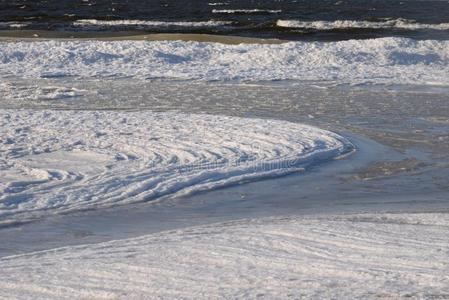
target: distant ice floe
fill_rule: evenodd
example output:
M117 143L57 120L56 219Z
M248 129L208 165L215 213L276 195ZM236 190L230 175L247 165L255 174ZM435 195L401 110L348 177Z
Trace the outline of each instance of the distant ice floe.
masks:
M394 28L398 29L417 30L429 29L434 30L449 30L449 23L430 24L420 23L411 20L401 19L391 19L389 20L381 21L377 22L365 21L341 20L331 21L309 21L287 20L278 20L276 24L278 27L323 30L348 29L390 29Z
M12 76L36 78L75 76L83 78L120 77L131 77L143 79L160 78L213 81L309 80L322 80L340 83L363 84L431 84L449 85L449 41L426 40L422 41L404 38L381 38L366 40L354 40L334 42L290 42L282 44L248 44L230 45L215 43L168 41L68 41L4 42L0 43L0 77Z
M131 112L67 111L0 110L0 225L22 222L60 213L161 199L165 196L182 195L229 185L239 182L277 176L299 171L310 165L338 157L353 150L351 143L344 138L328 131L300 124L278 121L219 116L172 113Z
M107 27L109 28L115 26L121 27L128 26L143 27L152 28L150 27L159 28L171 28L175 27L190 28L203 28L216 27L230 25L234 22L228 21L224 21L214 20L193 22L187 21L183 22L179 21L178 22L160 21L131 20L107 20L85 19L81 19L72 23L73 26L80 27Z
M376 214L308 216L245 220L174 230L135 238L88 245L74 246L0 258L0 298L11 299L73 299L75 290L75 298L92 299L115 298L147 299L148 295L158 299L258 299L440 299L447 298L449 287L449 245L448 241L449 213L411 214Z

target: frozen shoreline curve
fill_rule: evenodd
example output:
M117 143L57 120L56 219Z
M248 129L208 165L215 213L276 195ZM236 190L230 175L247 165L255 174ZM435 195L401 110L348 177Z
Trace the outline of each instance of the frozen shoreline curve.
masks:
M336 158L353 150L351 143L344 138L328 131L305 125L281 121L176 113L130 112L0 110L0 226L32 220L54 214L155 200L168 196L184 195L203 190L208 190L241 182L261 179L304 170L307 166Z
M212 81L310 80L322 80L340 83L361 84L416 84L449 85L449 41L425 40L421 41L404 38L381 38L369 40L352 40L328 43L318 42L292 42L280 44L249 44L229 45L214 43L168 41L110 41L76 40L68 41L54 40L29 42L21 41L0 43L0 77L12 76L32 78L64 77L71 76L86 78L113 78L132 77L142 79L153 79L157 78Z

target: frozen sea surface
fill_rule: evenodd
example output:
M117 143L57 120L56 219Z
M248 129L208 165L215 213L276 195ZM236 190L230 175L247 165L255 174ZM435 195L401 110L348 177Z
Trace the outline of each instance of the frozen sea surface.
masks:
M189 196L167 199L157 203L151 202L51 217L44 220L0 230L0 237L5 243L0 246L0 256L67 245L119 239L170 229L242 218L305 214L389 211L425 212L446 211L448 206L448 195L449 111L447 89L440 86L373 85L351 86L330 84L325 82L273 82L229 83L191 82L167 80L145 81L122 79L88 79L80 81L69 78L26 79L8 78L8 85L14 87L15 92L2 95L1 107L13 113L16 108L23 111L35 110L36 115L43 114L39 110L58 110L63 115L79 114L87 116L96 111L105 111L97 115L113 115L111 111L119 111L116 115L139 111L145 116L145 111L171 112L175 117L177 113L218 115L217 121L224 115L245 118L246 122L258 122L246 118L286 120L290 122L307 124L337 132L351 141L359 151L344 159L313 166L306 171L280 178L243 184L212 191L206 191ZM78 92L69 98L64 92L55 96L55 90ZM104 128L113 135L120 133ZM118 160L125 164L134 161ZM116 160L115 153L109 156Z
M281 44L251 44L229 45L210 43L170 41L149 42L145 41L76 41L4 42L0 43L0 76L4 78L11 76L34 78L67 77L90 78L94 77L109 78L131 77L142 79L152 79L156 78L213 81L308 80L321 80L354 84L424 84L449 85L449 41L428 40L420 41L403 38L379 38L381 39L340 41L334 43L312 42L292 42ZM0 89L9 89L3 83Z
M449 108L446 44L435 41L416 41L392 38L368 42L354 41L329 44L288 43L282 46L229 46L193 43L147 43L52 42L3 44L0 92L2 174L4 195L3 216L8 222L17 216L46 217L29 223L0 228L0 298L63 298L68 297L143 298L150 293L162 297L208 298L215 297L316 298L445 298L448 294L447 223L449 180ZM308 164L307 153L321 160L337 157L348 149L349 142L359 150L351 155L323 164ZM305 162L306 172L260 181L251 181L299 170ZM176 79L154 79L155 72L171 71ZM164 179L145 170L152 160ZM200 193L179 195L186 184ZM210 190L228 181L241 184ZM145 202L166 193L178 196ZM315 64L323 64L322 73L314 73ZM126 205L110 207L110 199ZM93 210L73 212L86 205ZM239 63L243 56L254 64ZM222 51L227 55L216 58L215 51ZM125 203L135 196L139 203ZM183 80L182 74L198 80ZM55 56L47 53L53 45ZM302 81L276 81L288 78Z
M104 299L125 298L144 299L150 296L156 298L208 299L213 298L280 299L290 298L317 299L352 298L375 299L443 299L449 297L449 244L447 238L449 231L449 214L435 214L365 214L330 216L315 216L275 219L244 220L158 233L137 238L90 245L62 248L16 256L0 258L0 298L31 299L71 299L75 298Z

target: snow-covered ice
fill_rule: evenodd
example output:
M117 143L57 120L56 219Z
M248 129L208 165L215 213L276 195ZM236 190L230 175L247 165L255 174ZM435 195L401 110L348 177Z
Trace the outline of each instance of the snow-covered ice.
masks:
M0 259L0 299L146 299L150 298L177 299L234 299L238 298L251 299L259 298L270 299L445 299L449 297L449 215L442 213L427 214L369 214L330 216L317 216L236 221L160 233L132 239L114 241L98 244L61 248Z
M449 41L426 40L422 41L403 38L382 38L369 40L353 40L330 43L318 42L292 42L281 44L251 44L229 45L214 43L167 41L78 41L0 42L0 77L10 76L36 78L75 76L85 78L104 78L131 77L143 79L160 78L169 78L203 80L207 81L218 80L256 81L263 80L323 80L355 84L359 83L390 84L432 84L449 85Z
M52 214L160 199L161 197L186 194L201 190L207 190L240 182L285 174L298 171L311 164L335 158L352 150L352 145L346 139L331 132L301 124L279 121L208 115L200 115L176 113L134 112L0 110L0 225L26 221Z
M408 214L385 214L325 215L246 220L168 231L136 238L89 245L74 246L0 258L0 299L46 299L245 298L377 299L382 298L449 298L449 215L444 213ZM0 109L0 226L35 220L52 215L162 199L305 170L311 165L342 157L355 149L350 142L337 134L310 126L283 121L176 112L16 110ZM60 85L55 79L43 84L49 77L142 80L157 78L235 81L284 80L320 80L340 83L413 84L434 84L449 85L449 41L420 41L402 38L331 42L290 42L279 45L255 44L228 45L211 43L164 41L34 41L0 42L0 97L41 100L63 99L70 101L96 92ZM33 79L39 77L41 82L24 86L13 84L16 78Z

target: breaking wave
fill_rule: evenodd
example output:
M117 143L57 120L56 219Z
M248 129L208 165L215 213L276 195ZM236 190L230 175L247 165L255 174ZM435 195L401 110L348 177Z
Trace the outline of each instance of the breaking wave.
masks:
M107 20L85 19L74 21L72 25L76 27L105 27L107 28L116 26L119 27L125 27L129 26L143 28L173 28L177 27L182 28L207 28L218 27L228 25L230 25L234 22L228 21L218 21L212 20L199 22L179 21L175 22L161 21L130 20Z
M214 9L213 8L212 13L219 14L275 14L283 12L281 11L283 10L278 10L258 9Z
M395 29L416 30L449 30L449 23L431 24L418 23L412 20L398 19L393 19L391 20L386 20L377 22L367 21L340 20L332 21L309 21L287 20L278 20L276 24L278 27L289 28L311 29L318 30L352 29L390 29L397 28Z

